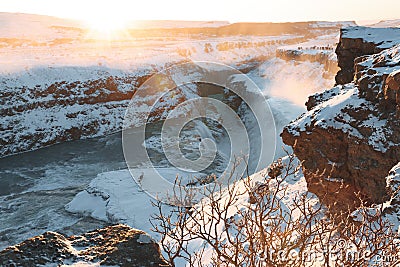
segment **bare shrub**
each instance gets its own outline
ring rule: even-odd
[[[395,261],[383,262],[381,256],[397,258],[399,251],[395,244],[397,236],[392,230],[392,226],[383,218],[382,213],[376,212],[372,213],[362,207],[358,211],[358,219],[354,221],[354,214],[345,211],[338,219],[333,217],[314,195],[307,193],[289,194],[290,187],[299,177],[300,164],[292,154],[282,159],[271,165],[261,179],[255,180],[248,176],[240,180],[225,186],[217,182],[211,184],[200,192],[204,197],[201,202],[191,207],[170,207],[157,200],[152,204],[158,208],[158,214],[154,215],[150,221],[154,232],[160,236],[160,243],[166,257],[171,266],[175,266],[179,260],[184,260],[188,266],[366,266],[377,264],[375,266],[395,266]]]

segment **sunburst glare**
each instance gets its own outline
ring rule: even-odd
[[[89,30],[88,34],[90,38],[110,40],[117,39],[125,38],[129,37],[128,31],[128,27],[132,24],[132,20],[126,16],[121,16],[120,12],[113,12],[113,10],[109,10],[105,7],[101,12],[97,12],[86,17],[84,20],[85,25]]]

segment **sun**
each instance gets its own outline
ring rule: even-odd
[[[96,31],[105,33],[114,31],[118,31],[123,30],[126,26],[126,21],[113,17],[115,18],[101,17],[94,17],[87,21],[89,28]]]
[[[110,13],[106,14],[99,14],[90,16],[85,18],[85,22],[86,26],[89,30],[90,37],[98,39],[118,39],[124,36],[126,36],[128,28],[129,21],[126,17],[120,16],[114,13]]]

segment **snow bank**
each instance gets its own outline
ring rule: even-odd
[[[101,173],[88,185],[87,189],[77,194],[71,202],[66,205],[66,210],[70,212],[82,214],[97,219],[112,223],[124,223],[134,228],[142,230],[151,234],[151,226],[149,223],[150,216],[156,213],[157,209],[152,206],[151,201],[155,201],[155,199],[142,190],[132,177],[128,169],[109,172]],[[159,168],[155,170],[162,176],[169,178],[170,182],[174,181],[177,175],[185,180],[191,179],[191,173],[173,168]],[[147,184],[152,182],[150,177],[146,176],[146,173],[151,171],[151,169],[138,169],[134,172],[144,174],[142,182]]]
[[[77,194],[72,201],[65,206],[66,210],[70,212],[82,214],[111,223],[123,223],[151,234],[151,226],[149,222],[151,215],[156,213],[157,209],[150,202],[155,200],[141,189],[135,182],[128,170],[116,171],[101,173],[91,182],[85,190]],[[285,184],[289,187],[286,196],[281,196],[285,204],[290,204],[293,200],[295,196],[307,192],[307,184],[304,177],[300,172],[286,180]],[[183,178],[185,173],[176,169],[170,168],[156,169],[163,175],[175,176],[178,172]],[[252,181],[263,181],[266,170],[264,170],[251,176]],[[245,188],[243,182],[239,181],[239,187],[242,191]],[[244,205],[249,200],[246,198],[242,200]]]
[[[149,218],[156,210],[152,207],[151,202],[152,198],[142,191],[131,176],[128,170],[116,171],[101,173],[90,183],[86,190],[79,193],[75,197],[71,202],[66,205],[66,210],[70,212],[84,214],[107,222],[114,223],[119,222],[127,224],[130,226],[144,231],[150,233],[150,226],[148,222]]]

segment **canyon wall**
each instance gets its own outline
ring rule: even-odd
[[[331,48],[327,47],[322,49],[314,49],[310,51],[305,51],[301,49],[278,49],[276,53],[276,57],[288,61],[292,61],[290,60],[301,62],[307,61],[312,62],[318,62],[324,65],[324,70],[326,71],[325,76],[330,76],[336,74],[338,71],[338,63],[336,57],[332,57]]]
[[[335,78],[337,84],[345,84],[353,81],[355,69],[354,68],[354,60],[357,58],[362,56],[375,54],[394,46],[395,44],[400,42],[400,28],[382,28],[376,31],[376,28],[362,27],[352,27],[350,28],[345,28],[340,30],[340,40],[335,51],[338,58],[338,66],[341,68],[338,72]]]
[[[24,74],[17,78],[2,78],[2,96],[0,100],[0,128],[1,132],[0,139],[0,156],[6,156],[12,154],[24,152],[66,141],[104,135],[120,130],[125,110],[137,87],[141,85],[150,75],[150,70],[145,70],[132,74],[120,72],[116,73],[111,70],[100,70],[80,68],[66,69],[53,70],[47,69],[36,70],[36,72]],[[30,79],[25,83],[24,79]]]
[[[359,202],[355,192],[360,192],[363,198],[374,203],[381,203],[390,199],[385,178],[392,167],[400,161],[400,147],[399,100],[400,40],[395,41],[400,35],[400,29],[368,29],[361,27],[342,30],[342,37],[336,50],[341,71],[337,75],[336,79],[339,84],[333,88],[311,96],[306,104],[308,111],[286,127],[281,135],[285,144],[293,147],[295,153],[303,163],[303,170],[308,183],[309,190],[317,195],[328,203],[339,202],[340,208],[354,208]],[[345,72],[350,74],[344,79]],[[364,40],[376,40],[371,43]],[[382,35],[386,38],[378,40]],[[377,54],[369,54],[381,51]],[[392,48],[383,49],[388,46]]]
[[[140,120],[140,115],[150,111],[148,123],[165,119],[169,111],[173,110],[175,106],[194,96],[204,96],[211,95],[216,93],[200,83],[177,87],[179,83],[179,76],[186,77],[192,76],[205,77],[209,71],[193,64],[190,70],[178,69],[178,73],[169,74],[151,88],[144,93],[139,92],[143,84],[156,73],[157,69],[149,67],[132,72],[124,72],[119,70],[76,67],[71,68],[39,69],[35,71],[22,74],[20,77],[9,77],[0,79],[2,89],[0,101],[0,157],[34,150],[46,146],[68,141],[102,136],[123,130],[124,115],[134,95],[134,104],[142,111],[133,121]],[[257,58],[250,62],[245,62],[238,69],[243,72],[247,72],[256,68],[260,64]],[[231,95],[224,95],[230,106],[237,110],[241,103],[240,99]],[[161,82],[168,82],[172,89],[176,87],[174,92],[162,92],[167,87]],[[157,103],[153,106],[144,107],[151,102]],[[169,64],[163,67],[168,70]]]

